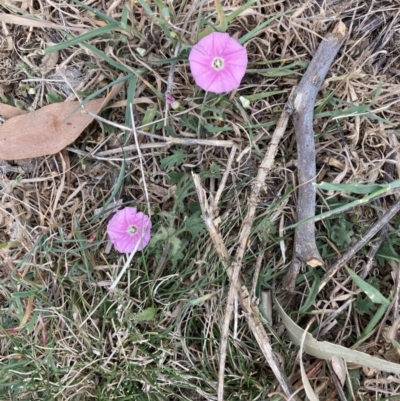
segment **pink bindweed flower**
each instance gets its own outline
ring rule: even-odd
[[[225,33],[214,32],[203,38],[192,48],[189,57],[189,65],[194,78],[197,85],[203,89],[217,94],[231,91],[239,86],[245,73],[248,61],[247,52],[245,48],[234,39]]]
[[[116,250],[122,253],[131,253],[135,248],[137,243],[139,243],[136,250],[139,251],[146,247],[150,240],[152,223],[149,217],[143,213],[139,211],[134,207],[126,207],[118,211],[111,219],[108,223],[107,228],[108,235]]]
[[[182,109],[182,107],[180,103],[176,100],[175,99],[172,95],[166,95],[165,98],[167,102],[171,107],[173,110],[177,110]]]

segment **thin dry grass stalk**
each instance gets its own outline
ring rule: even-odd
[[[335,57],[347,35],[347,29],[343,23],[339,22],[332,32],[327,34],[320,44],[294,95],[293,108],[294,124],[296,133],[299,189],[297,206],[296,208],[298,221],[309,219],[315,216],[315,207],[316,191],[313,185],[316,181],[316,154],[314,141],[313,118],[316,96]],[[290,291],[294,290],[296,280],[302,263],[315,267],[323,265],[323,261],[315,244],[315,228],[314,221],[309,221],[296,228],[295,233],[294,253],[290,269],[284,281],[284,287]]]
[[[239,243],[234,260],[230,268],[232,273],[230,278],[231,282],[227,300],[227,303],[222,331],[220,361],[218,396],[218,400],[223,401],[223,391],[226,351],[229,332],[229,325],[234,307],[234,299],[237,295],[238,281],[246,246],[251,230],[253,224],[260,193],[265,184],[267,174],[272,168],[279,143],[285,133],[289,118],[286,107],[278,122],[269,147],[267,152],[258,170],[257,176],[253,185],[250,197],[248,201],[248,209],[246,217],[242,224],[239,235]]]
[[[285,394],[293,400],[300,401],[297,397],[293,395],[294,391],[291,386],[287,377],[280,367],[280,364],[273,353],[271,345],[267,334],[259,319],[261,314],[255,302],[251,300],[250,294],[242,278],[239,277],[234,283],[233,278],[233,271],[232,266],[229,266],[229,254],[223,239],[213,221],[214,212],[207,199],[205,191],[202,187],[199,175],[193,174],[193,177],[198,198],[202,209],[202,216],[213,243],[223,265],[226,270],[231,282],[231,288],[235,282],[235,291],[239,296],[239,300],[248,322],[250,328],[257,341],[259,346]],[[220,368],[218,392],[218,400],[223,400],[223,385],[224,381]],[[221,359],[226,360],[226,350],[223,354],[221,343],[220,363],[221,368]]]

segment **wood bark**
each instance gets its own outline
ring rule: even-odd
[[[347,27],[340,21],[333,30],[321,42],[307,70],[293,96],[292,111],[296,135],[298,168],[298,181],[299,186],[297,208],[297,220],[301,221],[313,218],[315,214],[316,191],[314,185],[316,181],[316,161],[313,124],[313,114],[317,94],[332,63],[347,35]],[[294,253],[290,269],[284,281],[284,287],[290,291],[294,290],[296,278],[303,263],[314,267],[323,265],[323,261],[316,246],[315,239],[315,226],[314,221],[307,221],[296,228],[295,232]]]

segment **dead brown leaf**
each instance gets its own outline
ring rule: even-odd
[[[89,115],[82,112],[79,108],[79,101],[67,102],[51,104],[31,113],[22,115],[18,115],[6,121],[0,128],[0,158],[7,160],[15,160],[38,157],[57,153],[76,140],[83,130],[92,122],[93,118]],[[86,103],[84,107],[94,113],[98,113],[103,105],[104,99],[96,99]]]
[[[28,112],[27,111],[19,109],[19,108],[5,104],[0,103],[0,116],[6,120],[10,119],[17,116],[26,114]]]

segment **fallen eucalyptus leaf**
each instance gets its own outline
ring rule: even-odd
[[[316,341],[310,333],[306,333],[304,343],[304,352],[315,357],[326,360],[331,358],[335,355],[344,359],[348,363],[355,363],[367,367],[390,373],[400,374],[400,364],[389,362],[369,355],[365,353],[334,344],[324,341]],[[275,304],[289,335],[291,340],[295,345],[300,346],[304,330],[297,325],[285,312],[275,297]]]
[[[16,116],[8,120],[0,126],[0,158],[7,160],[17,160],[37,157],[54,154],[60,151],[75,141],[86,127],[92,122],[93,118],[89,115],[82,112],[78,101],[68,102],[51,104],[31,113]],[[94,113],[98,113],[103,105],[104,99],[96,99],[86,103],[84,107]]]
[[[20,115],[27,114],[27,111],[20,109],[20,108],[9,105],[8,104],[0,103],[0,116],[6,120],[7,122],[7,120]]]

